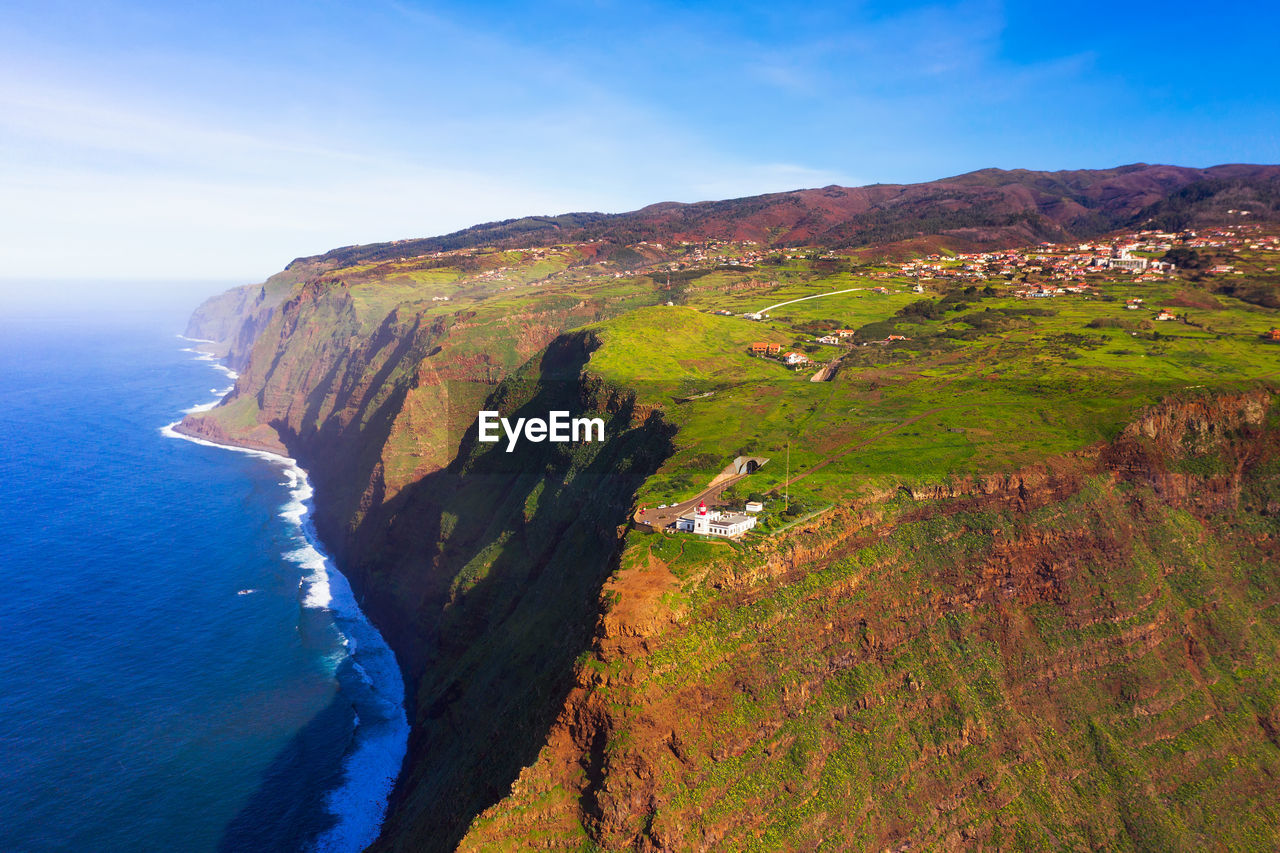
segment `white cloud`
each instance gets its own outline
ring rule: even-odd
[[[320,252],[339,245],[442,233],[478,222],[536,213],[630,209],[663,198],[695,200],[829,183],[839,176],[800,165],[756,164],[722,156],[697,137],[600,88],[584,84],[575,103],[551,105],[525,115],[408,123],[378,147],[337,129],[319,139],[297,131],[246,127],[244,116],[195,107],[183,112],[87,84],[20,88],[11,83],[0,88],[0,188],[7,202],[0,210],[0,262],[10,275],[175,275],[265,277],[296,255]]]
[[[585,33],[562,34],[571,51],[400,5],[374,7],[356,23],[385,37],[372,43],[354,32],[348,50],[332,31],[307,51],[297,43],[281,44],[285,61],[241,68],[212,42],[169,47],[97,74],[100,56],[78,59],[46,45],[39,61],[13,53],[0,61],[0,258],[10,274],[267,276],[293,257],[345,244],[430,235],[493,219],[582,209],[619,211],[662,200],[691,201],[888,178],[883,163],[910,161],[913,145],[939,159],[936,128],[949,115],[961,77],[1000,80],[974,97],[993,99],[1036,78],[998,73],[999,6],[967,0],[875,21],[854,30],[813,26],[766,45],[710,12],[628,11],[655,21],[615,47]],[[844,162],[875,173],[853,177],[838,166]]]

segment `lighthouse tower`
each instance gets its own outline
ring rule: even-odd
[[[696,534],[709,534],[709,524],[710,520],[705,502],[700,502],[695,514],[693,532]]]

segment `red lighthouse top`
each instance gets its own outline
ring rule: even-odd
[[[700,501],[697,510],[699,515],[703,515],[707,514],[707,509],[705,503]]]

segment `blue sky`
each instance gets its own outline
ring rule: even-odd
[[[1140,161],[1202,166],[1225,162],[1280,162],[1280,74],[1273,63],[1280,13],[1270,4],[945,2],[809,4],[582,2],[460,4],[393,0],[238,3],[9,1],[0,32],[0,275],[261,279],[297,256],[347,244],[434,234],[497,218],[574,210],[622,211],[662,200],[695,201],[811,186],[929,180],[989,166],[1044,169],[1105,167]]]

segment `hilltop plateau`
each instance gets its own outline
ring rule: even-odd
[[[620,849],[1276,849],[1280,835],[1280,467],[1280,166],[1131,166],[1096,172],[981,171],[928,184],[804,190],[749,199],[504,221],[436,238],[351,247],[295,261],[268,281],[210,299],[188,327],[242,373],[218,408],[187,417],[180,429],[212,439],[286,451],[307,467],[317,491],[316,525],[399,658],[409,689],[410,749],[377,850]],[[478,410],[533,416],[558,408],[605,419],[604,442],[502,446],[477,441]],[[763,505],[753,528],[734,540],[665,530],[667,517],[697,503],[738,510],[749,500]],[[741,477],[723,472],[743,457],[769,460]]]

